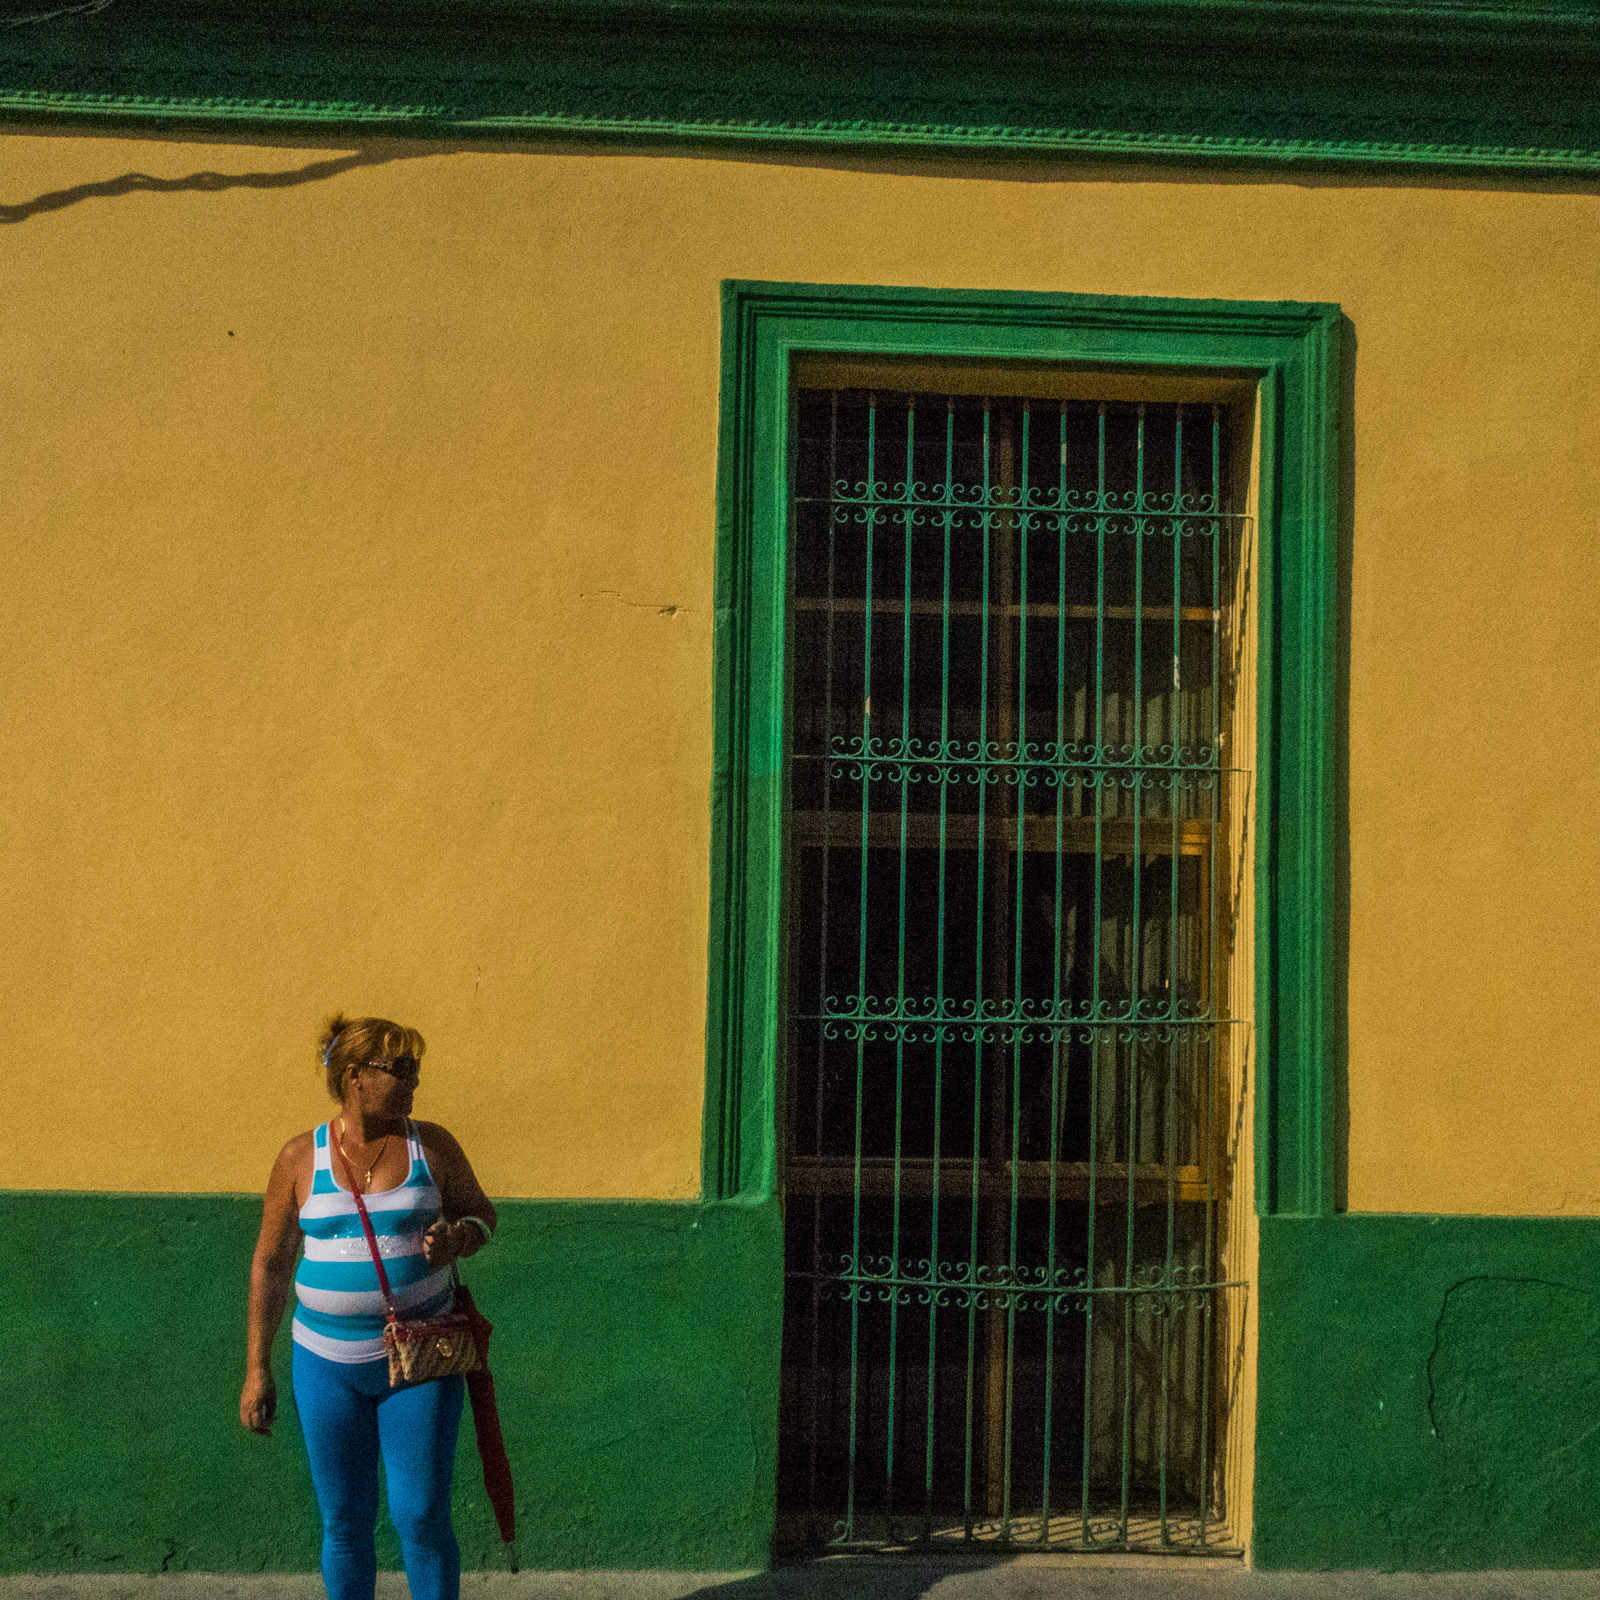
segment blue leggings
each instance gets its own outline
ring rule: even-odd
[[[386,1473],[389,1512],[398,1533],[412,1600],[459,1600],[460,1555],[449,1515],[455,1451],[465,1383],[459,1374],[390,1390],[385,1360],[347,1365],[330,1361],[295,1343],[292,1358],[292,1384],[324,1528],[321,1565],[329,1600],[373,1600],[376,1578],[374,1539],[378,1502],[378,1457],[381,1450]]]

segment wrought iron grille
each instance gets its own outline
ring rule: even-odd
[[[1220,1468],[1229,1280],[1222,1257],[1227,1197],[1227,634],[1241,519],[1228,511],[1228,433],[1221,407],[801,390],[792,495],[795,543],[789,1070],[780,1500],[790,1535],[851,1545],[955,1540],[1074,1549],[1216,1549],[1226,1544]]]

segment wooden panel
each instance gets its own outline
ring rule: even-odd
[[[856,1188],[856,1162],[849,1156],[791,1158],[787,1165],[785,1188],[789,1195],[852,1195]],[[897,1183],[893,1158],[863,1158],[860,1165],[860,1191],[863,1196],[893,1196]],[[923,1158],[900,1161],[898,1190],[904,1198],[928,1199],[933,1193],[934,1161]],[[1137,1164],[1134,1171],[1136,1205],[1165,1204],[1169,1196],[1168,1169],[1154,1164]],[[1096,1162],[1096,1204],[1124,1204],[1127,1196],[1128,1174],[1126,1163]],[[947,1158],[939,1163],[939,1191],[942,1198],[968,1198],[973,1193],[973,1162]],[[1085,1162],[1061,1162],[1056,1165],[1055,1192],[1059,1200],[1088,1200],[1090,1166]],[[980,1200],[1008,1199],[1012,1189],[1012,1161],[983,1161],[979,1167]],[[1203,1202],[1217,1197],[1199,1165],[1176,1167],[1174,1197],[1181,1202]],[[1018,1195],[1028,1199],[1050,1198],[1050,1164],[1046,1161],[1017,1162]]]

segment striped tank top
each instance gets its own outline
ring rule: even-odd
[[[314,1175],[311,1193],[298,1212],[305,1248],[294,1278],[298,1302],[291,1329],[293,1339],[317,1355],[345,1364],[384,1358],[385,1307],[374,1264],[352,1196],[334,1181],[329,1143],[331,1122],[316,1129]],[[405,1181],[395,1188],[363,1196],[399,1311],[405,1317],[426,1317],[449,1311],[454,1297],[449,1267],[430,1269],[422,1253],[422,1235],[441,1216],[442,1206],[414,1121],[407,1120],[407,1139],[411,1164]]]

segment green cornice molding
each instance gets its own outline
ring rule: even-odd
[[[250,127],[529,140],[558,137],[869,152],[1149,160],[1172,164],[1424,169],[1513,176],[1600,177],[1600,0],[1502,5],[1381,0],[390,0],[282,0],[269,7],[236,0],[113,0],[101,10],[7,25],[53,7],[50,0],[0,0],[0,113],[14,121]]]

